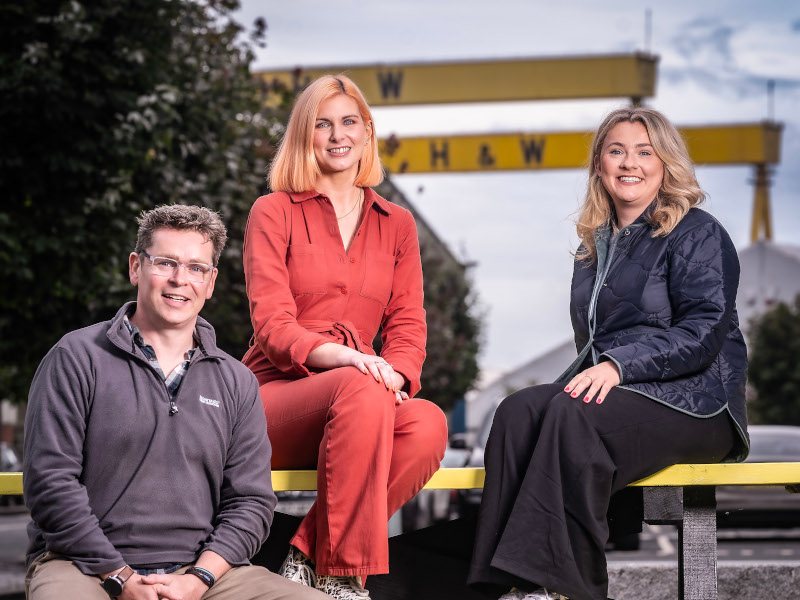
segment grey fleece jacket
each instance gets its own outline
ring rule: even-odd
[[[112,320],[66,334],[45,356],[33,379],[25,422],[24,493],[30,512],[28,562],[46,550],[70,559],[85,574],[99,574],[129,564],[190,563],[204,550],[212,550],[234,565],[246,564],[267,537],[276,502],[270,475],[271,450],[256,379],[245,366],[216,347],[214,329],[200,317],[195,328],[199,344],[175,398],[179,412],[170,416],[168,392],[161,377],[136,350],[122,317],[135,311],[135,302],[124,305]]]

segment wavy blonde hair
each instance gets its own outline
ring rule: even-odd
[[[269,171],[269,186],[274,191],[300,192],[312,190],[321,172],[315,156],[313,146],[313,137],[316,120],[321,104],[330,98],[340,94],[348,96],[354,100],[358,106],[361,118],[369,131],[369,143],[365,148],[355,180],[355,186],[375,186],[383,180],[383,171],[378,152],[377,137],[370,109],[360,89],[345,75],[323,75],[310,83],[298,97],[291,113],[285,133]]]
[[[596,258],[595,231],[605,225],[613,225],[614,211],[612,198],[606,190],[598,173],[601,153],[606,139],[611,129],[621,122],[641,123],[645,128],[656,156],[662,161],[664,168],[663,179],[648,219],[653,228],[652,237],[665,236],[671,232],[691,208],[701,203],[706,195],[697,182],[693,165],[682,136],[666,117],[654,109],[638,107],[614,110],[603,120],[593,139],[589,159],[589,175],[586,197],[579,211],[576,223],[577,234],[581,242],[581,246],[576,253],[576,260],[592,261]]]

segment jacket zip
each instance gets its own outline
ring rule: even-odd
[[[556,381],[561,382],[569,381],[577,372],[580,367],[583,363],[587,354],[591,351],[593,363],[597,364],[597,359],[593,344],[596,317],[595,310],[598,296],[610,268],[611,261],[614,255],[614,251],[616,246],[616,236],[612,236],[611,242],[608,255],[602,266],[602,273],[598,270],[590,299],[587,318],[589,329],[589,334],[587,342],[579,352],[577,357],[567,369]]]
[[[612,236],[609,247],[602,274],[598,273],[592,293],[588,313],[589,337],[587,345],[591,347],[593,365],[598,363],[598,356],[593,344],[594,335],[596,327],[596,307],[600,291],[605,283],[607,277],[611,267],[619,237],[622,231]]]
[[[169,405],[169,415],[173,416],[179,412],[179,409],[175,398],[170,395],[166,385],[166,381],[161,377],[156,369],[152,366],[148,360],[138,355],[134,352],[130,352],[127,348],[121,348],[127,353],[134,357],[138,361],[145,364],[161,384],[161,388],[166,395],[166,399]],[[191,361],[187,367],[183,377],[186,377],[192,365],[197,362],[211,358],[212,357],[204,354],[195,360]],[[176,395],[180,393],[180,387]]]

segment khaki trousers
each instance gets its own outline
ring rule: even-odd
[[[215,585],[202,596],[202,600],[322,600],[330,597],[314,589],[291,582],[286,579],[259,566],[242,566],[233,568],[217,581]],[[109,597],[100,585],[100,577],[84,575],[71,561],[56,558],[51,560],[45,554],[30,565],[26,577],[26,599],[31,600],[109,600]],[[175,574],[181,574],[186,568],[178,570]]]

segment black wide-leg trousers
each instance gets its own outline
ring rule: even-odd
[[[550,384],[526,388],[506,398],[497,409],[485,452],[486,477],[468,583],[504,591],[513,585],[531,589],[541,586],[575,600],[606,600],[608,581],[604,549],[608,536],[607,512],[611,495],[632,482],[675,463],[712,463],[722,461],[734,446],[735,432],[726,411],[708,419],[688,415],[628,390],[613,387],[602,404],[587,403],[564,394],[562,385]]]

